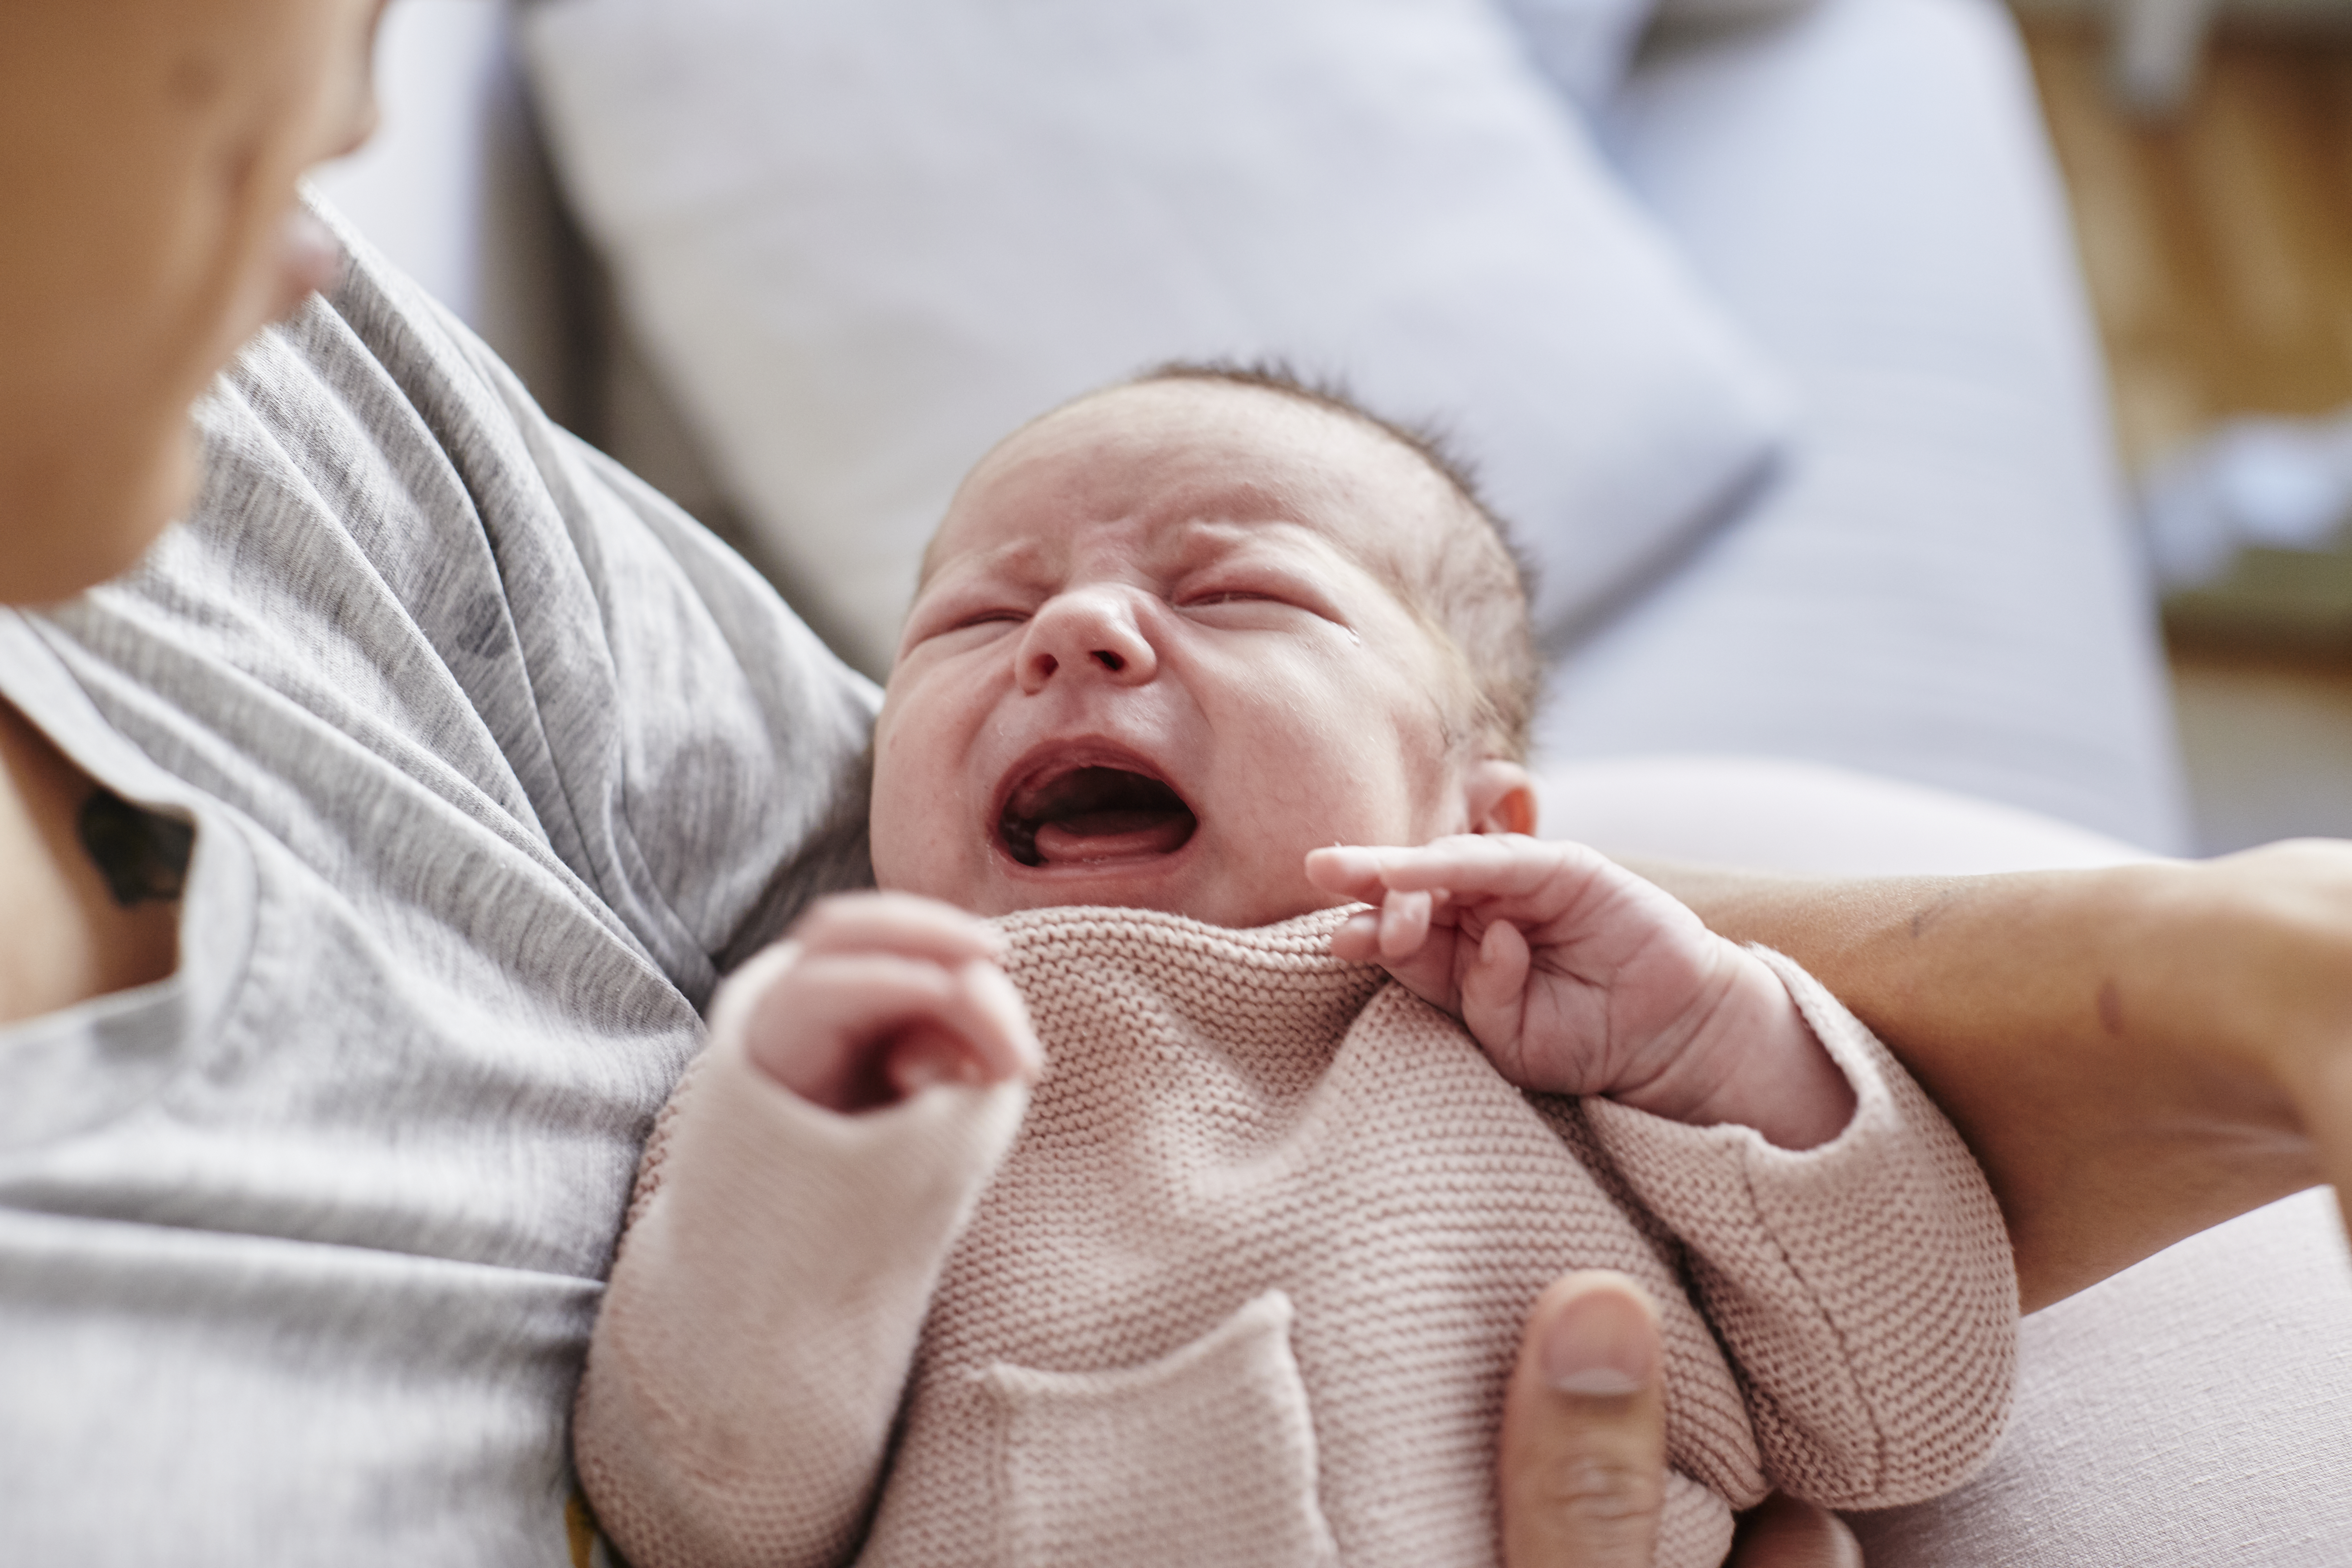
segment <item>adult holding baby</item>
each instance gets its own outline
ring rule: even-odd
[[[697,1040],[710,984],[818,891],[858,880],[867,689],[824,656],[759,583],[651,493],[550,427],[487,354],[372,263],[254,348],[200,410],[209,472],[192,513],[127,579],[79,592],[131,563],[188,496],[185,409],[245,338],[323,279],[333,247],[289,221],[296,174],[365,133],[365,51],[382,0],[40,0],[17,11],[0,69],[0,153],[11,234],[0,258],[0,600],[57,610],[0,616],[0,1456],[13,1554],[27,1561],[250,1561],[270,1555],[561,1561],[563,1409],[642,1132]],[[1676,884],[1734,934],[1764,936],[1806,962],[1906,1053],[1968,1131],[2006,1201],[2030,1306],[2188,1232],[2352,1161],[2352,898],[2343,852],[2318,847],[2184,868],[1830,892],[1696,880]],[[1560,1563],[1639,1561],[1640,1508],[1597,1509],[1574,1489],[1597,1470],[1603,1498],[1640,1492],[1654,1403],[1546,1394],[1552,1329],[1640,1368],[1643,1327],[1590,1283],[1542,1304],[1503,1487],[1515,1539],[1542,1538]],[[1620,1556],[1587,1553],[1596,1514]]]
[[[0,395],[0,601],[56,608],[0,616],[0,1385],[10,1556],[26,1562],[231,1561],[363,1553],[464,1561],[559,1561],[565,1549],[562,1414],[639,1136],[699,1030],[694,1011],[731,945],[754,944],[813,891],[856,880],[868,689],[818,650],[767,591],[666,507],[541,422],[504,375],[399,285],[365,274],[254,350],[199,413],[210,468],[195,497],[188,406],[252,333],[335,277],[337,240],[294,204],[300,171],[359,143],[373,121],[366,61],[383,0],[54,0],[16,16],[0,79],[9,220]],[[1557,1513],[1543,1562],[1642,1562],[1640,1493],[1657,1468],[1655,1388],[1631,1398],[1549,1396],[1520,1448],[1521,1494],[1558,1496],[1563,1453],[1633,1500]],[[1638,1357],[1646,1321],[1620,1290],[1588,1280],[1545,1310],[1570,1351]],[[192,518],[121,583],[91,588],[128,567],[194,499]],[[649,723],[683,687],[698,699],[690,721]]]

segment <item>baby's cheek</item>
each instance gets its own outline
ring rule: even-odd
[[[884,890],[917,893],[969,907],[969,900],[961,896],[958,884],[966,879],[959,860],[935,826],[904,821],[896,814],[877,810],[872,826],[871,857],[876,886]]]
[[[906,792],[896,788],[878,770],[869,820],[870,858],[877,887],[886,890],[914,892],[945,898],[934,884],[942,879],[942,847],[936,824],[926,822]]]
[[[1009,912],[1017,906],[1005,900],[1002,890],[967,860],[902,856],[876,858],[874,884],[881,890],[914,894],[948,903],[971,913],[987,916]]]
[[[1360,748],[1345,782],[1349,797],[1342,813],[1353,830],[1345,841],[1368,844],[1418,845],[1461,830],[1467,817],[1459,770],[1450,762],[1446,737],[1433,726],[1401,725],[1384,731],[1374,726],[1365,726],[1365,734],[1379,737]]]

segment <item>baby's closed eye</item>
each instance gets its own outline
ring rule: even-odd
[[[1170,600],[1179,611],[1213,625],[1252,628],[1276,626],[1300,615],[1335,623],[1340,618],[1326,595],[1312,584],[1280,577],[1255,578],[1244,581],[1215,581],[1198,586],[1182,586]]]
[[[1033,614],[1027,607],[1009,603],[983,601],[919,608],[909,623],[907,638],[908,647],[939,640],[980,641],[1026,623]]]

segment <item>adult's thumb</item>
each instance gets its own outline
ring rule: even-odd
[[[1532,1312],[1506,1400],[1500,1440],[1499,1499],[1506,1568],[1652,1568],[1664,1489],[1664,1439],[1659,1332],[1654,1307],[1638,1284],[1606,1270],[1568,1275],[1544,1292]]]
[[[1860,1543],[1845,1524],[1827,1510],[1778,1492],[1742,1519],[1728,1568],[1865,1568]]]

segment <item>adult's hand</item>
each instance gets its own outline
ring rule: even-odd
[[[1664,868],[1644,868],[1727,936],[1766,942],[1801,962],[1886,1042],[1953,1119],[1984,1167],[2009,1222],[2026,1310],[2080,1289],[2200,1229],[2325,1179],[2352,1192],[2352,844],[2308,839],[2213,859],[1985,877],[1811,882]]]
[[[1506,1568],[1653,1568],[1664,1496],[1665,1464],[1660,1340],[1654,1308],[1638,1285],[1620,1274],[1590,1270],[1567,1276],[1544,1293],[1532,1311],[1507,1398],[1501,1432],[1499,1490]],[[1730,1568],[1863,1568],[1859,1547],[1841,1521],[1822,1510],[1777,1496],[1744,1522]]]

